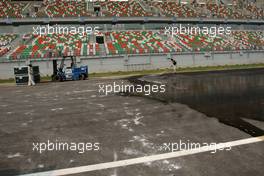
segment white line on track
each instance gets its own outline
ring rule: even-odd
[[[96,92],[98,90],[74,90],[73,93],[81,93],[92,92]]]
[[[29,174],[21,175],[22,176],[59,176],[66,175],[75,174],[93,171],[101,170],[105,169],[121,167],[126,166],[139,164],[156,161],[174,158],[184,156],[191,155],[199,153],[206,152],[229,147],[233,147],[242,145],[255,143],[264,141],[264,136],[259,136],[261,137],[256,137],[250,138],[234,141],[224,143],[220,143],[216,145],[212,146],[213,145],[206,146],[199,148],[188,150],[184,150],[180,151],[161,154],[154,155],[152,156],[148,156],[131,159],[116,161],[105,163],[83,166],[57,170],[42,172]]]

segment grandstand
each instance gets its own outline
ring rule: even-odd
[[[26,7],[27,5],[26,3],[22,3],[12,2],[8,0],[0,0],[0,18],[21,18],[25,17],[22,12]]]
[[[184,58],[187,54],[194,59],[200,55],[207,55],[212,59],[219,56],[227,58],[218,54],[232,53],[228,58],[233,58],[232,54],[240,53],[240,57],[246,52],[248,58],[255,57],[253,53],[257,53],[258,62],[262,56],[258,54],[264,50],[263,15],[263,3],[259,2],[225,1],[188,1],[170,0],[164,1],[136,0],[120,2],[106,1],[62,1],[58,0],[46,1],[22,1],[0,0],[0,21],[2,28],[0,31],[0,57],[1,62],[9,62],[16,63],[32,61],[48,61],[66,56],[74,55],[81,58],[81,62],[86,60],[93,59],[108,58],[108,63],[111,63],[112,58],[121,57],[126,62],[127,58],[147,56],[151,58],[158,56],[164,59],[168,54],[178,55],[178,58]],[[224,27],[229,26],[233,29],[230,35],[217,35],[213,37],[206,34],[178,34],[171,36],[164,32],[164,27],[172,24],[177,26],[180,23],[196,27],[201,25],[209,27]],[[32,27],[37,26],[43,24],[48,24],[52,25],[57,24],[64,26],[99,26],[101,35],[84,33],[84,35],[74,34],[51,34],[41,35],[33,34]],[[102,69],[92,67],[92,71],[101,71]],[[144,60],[142,64],[148,64],[151,62]],[[186,58],[182,65],[187,65],[191,63],[185,63]],[[99,35],[101,39],[99,43],[98,40]],[[163,59],[165,64],[167,61]]]
[[[116,16],[118,17],[123,16],[128,17],[132,17],[143,16],[141,17],[147,16],[151,16],[152,14],[151,12],[147,12],[140,4],[138,1],[126,1],[122,2],[101,2],[100,5],[101,8],[104,7],[106,8],[103,13],[104,16]]]
[[[264,15],[263,7],[263,3],[248,3],[250,4],[240,3],[220,3],[220,1],[194,1],[192,2],[176,0],[167,0],[161,1],[153,0],[137,0],[118,2],[107,0],[105,2],[89,1],[81,0],[83,1],[62,1],[58,0],[38,2],[13,2],[10,0],[0,0],[0,18],[13,18],[46,17],[52,18],[67,17],[100,16],[102,17],[106,16],[129,17],[137,17],[156,16],[194,18],[199,17],[212,18],[244,19],[263,19]]]
[[[261,31],[233,31],[232,34],[227,36],[223,35],[219,35],[215,37],[211,37],[207,35],[200,34],[195,35],[179,34],[172,37],[164,34],[162,31],[149,30],[131,31],[108,32],[101,33],[105,40],[105,44],[99,44],[91,40],[92,37],[95,38],[96,36],[88,36],[86,32],[84,36],[77,34],[70,34],[66,35],[62,34],[50,34],[42,36],[34,35],[25,41],[25,36],[23,37],[26,44],[22,44],[18,46],[6,56],[10,60],[30,59],[47,58],[60,57],[64,55],[68,56],[73,54],[77,56],[98,56],[106,54],[107,55],[136,54],[159,53],[177,53],[186,52],[227,51],[264,50],[264,33]],[[6,34],[1,36],[0,37],[0,42],[1,46],[6,47],[19,35],[17,34]]]
[[[48,4],[44,7],[46,12],[46,15],[51,18],[62,17],[75,17],[86,16],[90,16],[88,12],[86,11],[86,7],[84,2],[80,2],[70,1],[68,2],[57,0],[55,2],[47,3]]]

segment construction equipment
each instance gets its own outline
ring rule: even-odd
[[[53,60],[53,70],[52,81],[58,81],[75,80],[84,80],[88,78],[88,65],[77,67],[76,61],[76,57],[74,56],[63,56],[62,60],[61,61],[59,69],[58,67],[57,60]],[[66,65],[64,64],[66,59],[66,58],[70,57],[71,59],[71,64],[69,67],[65,67]]]

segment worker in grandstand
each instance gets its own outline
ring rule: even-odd
[[[29,64],[28,67],[28,86],[35,86],[34,77],[33,72],[33,68],[31,64]]]

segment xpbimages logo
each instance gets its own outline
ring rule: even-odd
[[[179,24],[181,25],[176,25],[166,26],[164,29],[164,34],[167,35],[171,35],[172,37],[176,35],[182,34],[183,35],[199,35],[203,34],[204,35],[208,35],[211,37],[215,37],[218,35],[230,35],[232,31],[230,30],[233,28],[229,27],[225,27],[219,26],[220,27],[212,26],[202,26],[204,27],[196,26],[185,25]]]
[[[32,150],[41,154],[42,153],[46,151],[75,151],[81,154],[86,152],[87,151],[99,151],[100,149],[100,143],[81,142],[78,143],[74,142],[62,142],[57,140],[54,142],[49,140],[46,142],[42,142],[32,143]]]
[[[147,84],[143,85],[137,84],[139,85],[128,84],[124,84],[123,82],[120,84],[113,82],[113,84],[98,84],[99,92],[101,94],[107,95],[110,93],[118,93],[122,92],[131,93],[143,93],[146,95],[151,95],[151,93],[164,93],[166,90],[166,86],[162,84]]]
[[[204,147],[208,147],[212,149],[211,152],[213,154],[217,152],[218,151],[229,151],[233,148],[229,146],[222,143],[216,144],[218,143],[209,143],[205,142],[201,143],[196,142],[186,141],[179,140],[178,142],[174,142],[164,143],[160,146],[159,150],[167,152],[172,152],[188,150],[195,150],[197,149],[201,151]],[[222,144],[220,145],[224,145],[223,146],[219,148],[218,145]]]
[[[49,25],[39,26],[34,26],[33,29],[33,34],[43,36],[41,35],[54,34],[65,34],[63,35],[72,34],[74,35],[77,34],[84,36],[85,34],[89,35],[93,34],[97,35],[99,32],[99,28],[98,26],[94,27],[86,26],[63,26],[57,25],[51,26],[48,24]]]

